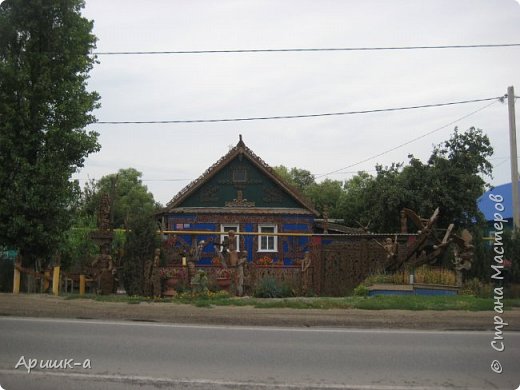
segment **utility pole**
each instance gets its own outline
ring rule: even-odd
[[[515,98],[513,86],[509,86],[507,91],[508,101],[509,124],[510,146],[511,170],[512,195],[513,211],[513,226],[515,231],[520,228],[520,212],[519,189],[518,163],[517,152],[516,132],[515,109]]]

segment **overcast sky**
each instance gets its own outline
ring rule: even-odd
[[[100,93],[102,107],[94,113],[99,121],[190,120],[329,113],[422,105],[502,96],[512,84],[520,96],[520,47],[430,50],[149,55],[115,56],[100,55],[98,64],[91,73],[89,88]],[[520,43],[520,4],[514,0],[269,1],[86,0],[85,17],[94,20],[94,33],[99,38],[97,52],[128,51],[148,51],[421,46]],[[493,185],[510,181],[509,144],[507,103],[480,102],[453,106],[371,114],[259,121],[189,124],[138,124],[118,125],[94,124],[88,128],[100,133],[101,151],[90,156],[76,179],[98,178],[131,166],[142,172],[144,182],[157,200],[164,204],[235,145],[242,133],[246,145],[269,164],[307,169],[320,178],[346,180],[359,170],[373,171],[376,163],[408,162],[408,153],[426,161],[434,145],[449,138],[455,126],[462,130],[474,126],[482,129],[490,138],[495,151]],[[443,127],[439,131],[374,159],[327,176],[320,175],[347,167]]]

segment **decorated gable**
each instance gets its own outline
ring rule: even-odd
[[[199,209],[204,208],[221,209],[251,208],[260,209],[291,209],[310,214],[317,215],[311,204],[293,187],[284,182],[268,165],[251,151],[240,138],[239,143],[211,167],[200,177],[186,187],[174,197],[167,207],[170,211],[184,209]]]
[[[258,168],[247,158],[242,158],[236,157],[215,174],[189,197],[179,204],[179,207],[238,207],[297,208],[302,206],[277,183]]]

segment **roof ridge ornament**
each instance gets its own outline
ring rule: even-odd
[[[239,141],[237,145],[237,147],[246,148],[245,143],[244,143],[242,138],[242,134],[239,134]]]

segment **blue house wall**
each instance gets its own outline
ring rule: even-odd
[[[176,236],[191,247],[196,239],[197,243],[203,240],[209,244],[205,246],[203,253],[198,265],[210,265],[212,260],[215,256],[215,246],[211,242],[220,242],[220,235],[215,233],[220,231],[222,224],[238,224],[241,250],[247,250],[247,261],[251,263],[263,256],[269,256],[277,265],[293,266],[295,261],[302,258],[309,245],[310,237],[297,235],[301,233],[313,233],[314,215],[284,215],[270,216],[264,215],[260,216],[243,214],[234,216],[233,219],[216,214],[201,215],[176,213],[167,216],[167,231],[177,231]],[[258,233],[258,225],[264,223],[277,224],[278,233],[294,233],[296,236],[278,236],[276,252],[258,252],[258,235],[240,235],[240,233]],[[198,234],[182,233],[182,231],[208,231],[208,234]],[[208,222],[211,218],[215,222]]]

